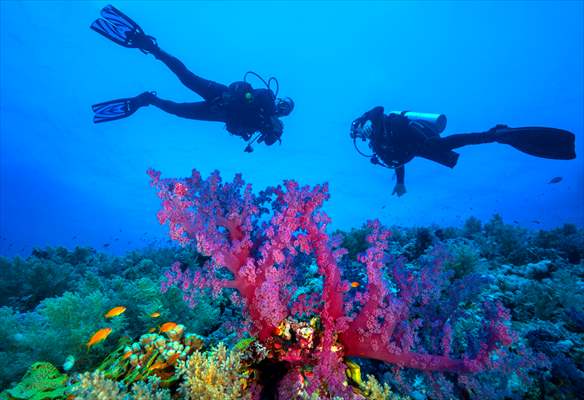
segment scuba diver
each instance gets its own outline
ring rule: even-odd
[[[386,115],[383,107],[379,106],[372,109],[353,121],[350,135],[358,152],[369,159],[375,165],[379,165],[395,170],[397,181],[392,193],[400,197],[406,193],[404,165],[416,157],[422,157],[451,168],[457,164],[459,154],[453,150],[464,146],[488,143],[503,143],[523,152],[538,157],[561,160],[570,160],[575,158],[575,137],[573,133],[561,129],[541,127],[529,127],[511,128],[505,125],[498,125],[485,132],[455,134],[440,138],[440,133],[446,128],[446,117],[442,114],[431,114],[403,111],[392,111]],[[357,138],[367,142],[373,154],[365,154],[357,147]]]
[[[228,86],[202,78],[189,71],[181,61],[160,49],[155,38],[146,34],[135,22],[110,4],[101,10],[101,17],[92,23],[91,28],[105,37],[122,46],[129,48],[136,48],[147,54],[151,54],[166,65],[179,79],[187,87],[202,97],[204,101],[188,103],[178,103],[157,97],[156,92],[145,92],[135,97],[113,100],[93,105],[95,123],[106,122],[128,117],[144,106],[153,105],[166,112],[184,118],[199,120],[224,122],[228,131],[248,142],[245,152],[253,151],[251,145],[256,141],[270,146],[281,139],[283,131],[283,124],[280,118],[289,115],[295,107],[291,98],[278,98],[279,85],[277,79],[272,77],[266,81],[257,74],[251,71],[246,73],[243,81],[234,82]],[[266,89],[254,89],[247,81],[248,75],[254,75],[265,84]],[[273,82],[276,86],[275,92],[270,88]]]

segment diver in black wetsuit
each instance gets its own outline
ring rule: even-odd
[[[145,34],[137,24],[110,4],[101,11],[102,18],[97,19],[91,26],[96,32],[125,47],[136,48],[147,54],[151,54],[169,67],[177,76],[184,85],[202,97],[205,101],[185,103],[178,103],[157,97],[155,92],[145,92],[136,97],[113,100],[97,104],[92,107],[95,114],[94,119],[96,123],[110,121],[130,116],[141,107],[153,105],[166,112],[185,118],[208,121],[217,121],[226,123],[226,129],[231,133],[240,137],[249,142],[246,151],[252,151],[251,145],[255,140],[271,145],[280,140],[283,132],[283,124],[279,117],[290,115],[295,105],[291,98],[277,99],[278,85],[275,93],[271,90],[270,83],[278,81],[271,77],[267,82],[253,72],[246,73],[243,81],[234,82],[228,86],[202,78],[189,71],[181,61],[159,48],[154,37]],[[248,74],[253,74],[262,80],[267,87],[264,89],[254,89],[246,80]],[[254,137],[256,131],[260,134]]]
[[[485,132],[457,134],[444,137],[439,137],[446,125],[446,116],[439,114],[424,114],[412,112],[392,112],[385,116],[383,107],[377,106],[352,122],[351,136],[356,146],[356,139],[369,140],[369,146],[373,154],[367,155],[358,150],[363,155],[370,158],[371,163],[395,169],[397,181],[392,194],[400,196],[406,193],[404,165],[417,156],[422,157],[452,168],[456,165],[459,155],[453,149],[469,145],[488,143],[501,143],[510,145],[521,151],[534,156],[551,159],[570,160],[575,158],[575,136],[570,132],[556,128],[534,127],[510,128],[504,125],[498,125]]]

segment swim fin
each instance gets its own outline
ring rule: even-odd
[[[104,18],[99,18],[92,23],[90,28],[107,38],[120,45],[129,48],[137,48],[146,54],[150,52],[153,48],[157,47],[156,40],[154,37],[145,34],[141,27],[130,18],[111,5],[108,5],[101,10],[101,16]]]
[[[156,93],[154,90],[149,92],[145,92],[135,97],[118,99],[108,101],[92,105],[92,109],[95,114],[93,120],[94,123],[106,122],[120,119],[128,117],[135,113],[140,107],[151,105],[156,98]]]
[[[538,127],[528,127],[510,128],[504,125],[499,125],[491,130],[496,133],[496,142],[510,145],[518,150],[531,155],[544,158],[562,160],[570,160],[576,158],[575,149],[575,135],[568,131],[556,128]]]
[[[133,98],[126,98],[122,99],[119,99],[103,102],[91,106],[95,114],[93,120],[94,123],[98,123],[111,121],[128,117],[134,113],[139,107],[133,106],[132,102]]]

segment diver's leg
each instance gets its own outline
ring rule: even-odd
[[[168,113],[184,118],[207,121],[211,121],[226,122],[226,117],[224,113],[212,106],[206,101],[190,103],[179,103],[154,97],[149,103]]]
[[[184,85],[201,96],[207,101],[211,101],[220,96],[229,89],[225,85],[199,77],[192,72],[177,58],[156,47],[150,51],[156,58],[164,63],[179,79]]]
[[[534,156],[551,159],[570,160],[576,158],[575,149],[575,135],[568,131],[560,129],[543,127],[528,127],[512,128],[502,125],[498,125],[487,132],[460,134],[451,135],[443,138],[431,138],[437,141],[439,147],[451,150],[462,146],[496,142],[509,145],[520,151]]]
[[[436,142],[441,148],[447,150],[451,150],[465,146],[470,145],[475,145],[487,143],[491,143],[496,142],[497,138],[496,132],[488,131],[487,132],[469,133],[459,134],[455,134],[444,137],[435,137],[428,139]]]

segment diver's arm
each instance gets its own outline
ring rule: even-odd
[[[366,126],[367,121],[370,121],[374,132],[378,131],[378,127],[383,126],[384,108],[382,106],[378,106],[366,112],[361,116],[353,121],[351,125],[351,138],[358,137],[363,135],[362,129]],[[370,134],[370,132],[365,134],[366,136]]]
[[[365,121],[370,121],[374,123],[378,122],[380,118],[384,116],[384,109],[382,106],[378,106],[366,112],[360,117],[353,121],[352,126],[355,128],[359,127],[360,129],[367,122]]]
[[[405,177],[405,169],[404,165],[398,166],[395,170],[397,181],[392,193],[400,197],[406,193],[406,188],[404,183]]]
[[[362,116],[366,118],[367,119],[372,121],[376,120],[384,115],[384,107],[382,106],[377,106],[367,112]]]
[[[404,184],[405,176],[405,168],[403,164],[395,169],[397,184]]]
[[[368,120],[372,122],[374,124],[378,124],[383,117],[384,115],[384,107],[382,106],[378,106],[364,113],[359,119],[360,120],[364,122]]]

